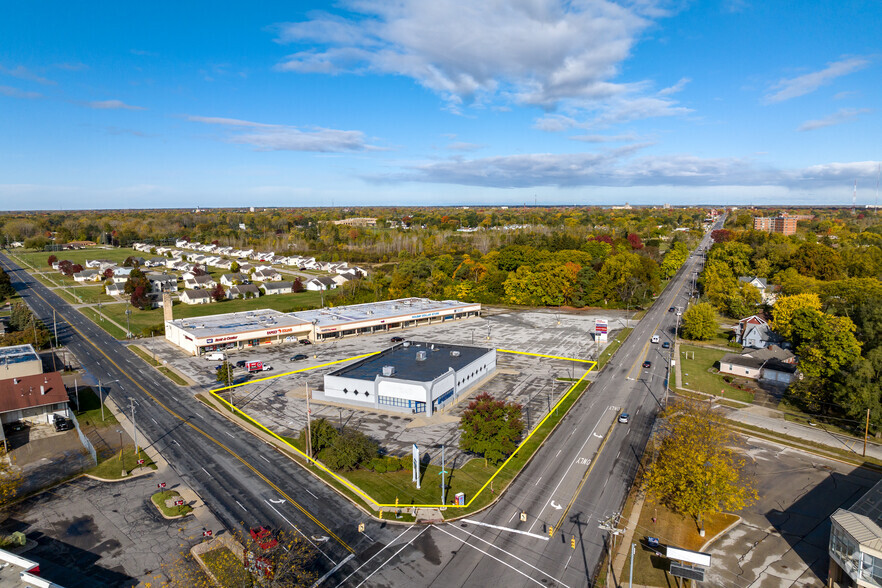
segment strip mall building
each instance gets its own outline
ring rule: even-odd
[[[260,346],[295,342],[304,338],[314,342],[380,332],[396,331],[411,327],[441,323],[480,315],[481,304],[455,301],[436,301],[420,298],[407,298],[396,300],[288,313],[268,309],[165,321],[166,339],[194,356],[215,351],[233,351]]]

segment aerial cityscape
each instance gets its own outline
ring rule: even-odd
[[[578,0],[391,2],[342,0],[337,3],[74,5],[50,2],[9,6],[0,20],[0,172],[0,586],[42,588],[119,587],[561,587],[882,588],[882,222],[879,216],[879,3],[811,4]]]

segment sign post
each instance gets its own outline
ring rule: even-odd
[[[412,467],[413,475],[413,479],[412,481],[416,483],[416,487],[419,491],[420,487],[420,463],[419,450],[417,445],[413,443],[413,462]]]
[[[608,339],[608,324],[606,319],[595,319],[595,338],[597,342],[602,343],[606,343]]]

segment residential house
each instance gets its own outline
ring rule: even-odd
[[[89,270],[85,270],[73,274],[74,280],[81,283],[90,282],[100,282],[102,277],[98,270],[90,269]]]
[[[780,336],[773,332],[766,319],[760,315],[752,315],[752,316],[741,319],[735,327],[734,331],[736,338],[736,342],[745,347],[758,348],[763,348],[771,344],[780,344],[781,340]]]
[[[201,289],[194,289],[190,290],[185,290],[180,296],[181,303],[194,305],[195,304],[207,304],[211,302],[212,298],[208,291]]]
[[[219,259],[213,263],[213,267],[216,267],[220,269],[224,269],[229,270],[232,266],[232,260],[226,259]]]
[[[151,273],[146,276],[151,285],[152,292],[177,292],[178,290],[177,276],[168,274]]]
[[[176,247],[183,248],[188,246],[189,242],[185,239],[179,239],[175,242]]]
[[[69,417],[68,404],[68,394],[62,380],[61,372],[49,372],[40,374],[10,378],[0,380],[0,421],[4,424],[20,421],[26,421],[32,423],[52,424],[54,415]]]
[[[251,269],[255,267],[252,264],[245,262],[239,264],[239,271],[242,273],[250,273]]]
[[[214,289],[217,285],[210,275],[194,275],[192,273],[184,275],[184,286],[188,289]]]
[[[121,296],[125,295],[125,284],[115,283],[110,283],[105,286],[105,291],[108,296]]]
[[[252,279],[256,281],[272,281],[276,282],[281,281],[282,277],[280,273],[276,270],[268,267],[264,267],[257,270],[252,274]]]
[[[337,285],[332,278],[324,276],[313,278],[307,281],[305,285],[306,290],[315,291],[335,289]]]
[[[290,294],[293,290],[293,282],[287,281],[281,281],[277,282],[268,282],[261,285],[260,287],[266,295],[283,294]]]
[[[226,295],[228,299],[251,298],[256,298],[260,296],[260,291],[256,285],[250,284],[242,284],[240,285],[232,285],[227,291]]]
[[[788,385],[797,377],[796,359],[793,353],[775,345],[760,349],[746,349],[740,354],[727,354],[719,360],[719,371],[723,374],[729,374],[752,379],[756,379]]]
[[[116,265],[116,263],[109,260],[95,259],[90,260],[86,260],[84,267],[92,269],[106,269],[106,267],[112,267]],[[104,265],[104,268],[101,266]]]
[[[221,276],[220,283],[225,286],[232,286],[237,283],[244,284],[249,282],[249,276],[245,274],[241,273],[232,273],[228,274],[224,274]]]
[[[354,273],[347,273],[345,274],[338,274],[331,277],[331,280],[335,283],[338,288],[343,285],[350,280],[354,279]]]
[[[746,283],[756,288],[761,293],[761,302],[764,304],[774,304],[777,295],[774,292],[774,286],[768,284],[766,279],[754,276],[740,276],[738,278],[739,282]]]
[[[153,267],[160,267],[165,266],[166,258],[162,257],[156,257],[148,260],[144,263],[144,267],[150,268]]]

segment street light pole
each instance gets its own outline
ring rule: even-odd
[[[130,402],[132,418],[133,435],[134,439],[135,451],[135,455],[136,461],[138,458],[139,450],[137,432],[135,417],[135,410],[134,399],[130,397]]]

